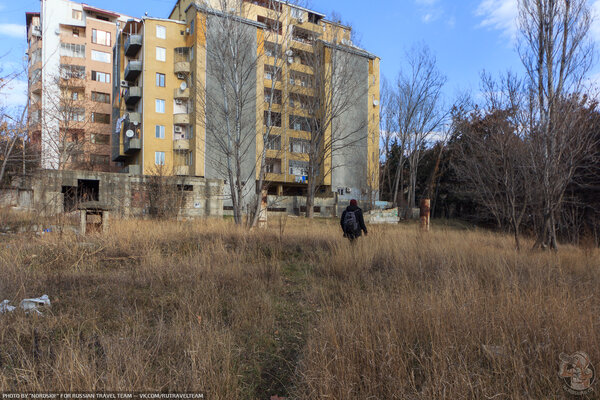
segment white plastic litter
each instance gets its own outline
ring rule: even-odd
[[[7,300],[3,300],[0,304],[0,313],[10,312],[14,311],[15,307],[8,304],[11,301]]]
[[[26,313],[33,312],[41,315],[42,313],[39,309],[39,307],[51,306],[50,301],[48,295],[44,295],[37,298],[23,299],[20,303],[20,308],[24,310]],[[0,305],[0,313],[11,312],[17,308],[9,305],[10,300],[4,300]]]

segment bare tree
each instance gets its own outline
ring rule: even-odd
[[[0,168],[0,183],[3,182],[4,177],[7,167],[13,166],[13,169],[23,162],[25,162],[25,158],[21,159],[21,154],[16,154],[17,146],[20,143],[24,152],[27,131],[26,114],[28,108],[24,106],[17,120],[6,113],[0,113],[0,146],[2,162]]]
[[[592,64],[593,47],[588,35],[592,19],[586,0],[519,0],[519,16],[520,40],[518,44],[518,51],[526,70],[532,92],[530,133],[532,144],[530,158],[539,186],[536,208],[540,210],[536,247],[557,249],[556,227],[557,221],[556,214],[563,202],[565,191],[578,167],[589,154],[590,144],[590,135],[579,122],[578,113],[574,112],[581,104],[580,100],[567,99],[572,94],[584,93],[583,81]]]
[[[266,152],[281,146],[279,136],[272,134],[273,127],[281,126],[281,111],[276,111],[285,101],[285,94],[280,88],[285,54],[286,32],[282,3],[270,0],[260,3],[269,9],[268,16],[255,23],[246,18],[248,4],[240,0],[218,0],[216,8],[201,9],[206,15],[206,25],[201,27],[206,37],[207,73],[207,87],[205,92],[196,96],[198,123],[205,124],[207,148],[207,168],[212,168],[212,175],[222,175],[228,187],[236,224],[242,224],[244,212],[249,211],[248,226],[256,226],[261,208],[260,194],[266,188],[267,174],[272,172]],[[264,93],[257,93],[257,70],[264,65],[265,77],[271,77],[270,87],[264,89]],[[257,41],[257,28],[262,34]]]
[[[408,51],[406,55],[408,66],[407,71],[399,74],[397,84],[398,128],[401,150],[394,182],[394,193],[393,200],[397,205],[400,179],[405,161],[409,162],[409,188],[407,202],[409,207],[415,207],[415,196],[418,165],[421,159],[421,151],[428,143],[429,139],[441,125],[447,115],[442,104],[442,90],[447,78],[439,71],[435,57],[425,45],[418,45]]]
[[[387,193],[394,193],[394,190],[391,176],[392,172],[391,166],[389,161],[391,156],[393,140],[398,137],[398,122],[397,113],[398,109],[396,103],[397,99],[397,95],[394,89],[385,78],[382,81],[380,92],[380,132],[383,146],[380,150],[380,155],[385,161],[381,173],[381,185],[387,187]]]
[[[297,92],[296,96],[304,112],[298,115],[290,115],[290,128],[310,132],[309,137],[304,144],[307,161],[298,167],[307,178],[306,209],[306,217],[312,218],[314,214],[314,205],[315,197],[326,176],[330,176],[335,168],[348,167],[342,162],[334,162],[333,157],[343,155],[346,160],[356,160],[359,143],[368,136],[367,128],[368,119],[349,118],[355,108],[360,105],[368,91],[370,82],[365,82],[361,74],[360,63],[364,61],[364,52],[342,40],[347,32],[342,27],[334,25],[330,34],[331,42],[315,36],[300,38],[312,43],[312,52],[304,52],[299,55],[303,64],[311,67],[314,73],[292,75],[291,80],[298,81],[301,87]]]
[[[531,185],[532,171],[528,162],[529,146],[526,128],[528,115],[527,109],[528,95],[522,83],[513,74],[508,74],[498,83],[484,73],[482,81],[483,85],[484,105],[467,115],[459,112],[453,115],[455,141],[454,146],[455,156],[452,163],[457,174],[465,183],[464,189],[477,204],[493,216],[499,228],[508,226],[514,235],[516,249],[520,249],[520,228],[531,203],[532,192]]]

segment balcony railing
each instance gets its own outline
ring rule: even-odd
[[[132,82],[133,81],[139,76],[142,71],[142,62],[137,60],[133,60],[128,62],[128,64],[125,70],[124,76],[125,80]]]
[[[125,55],[129,57],[131,57],[135,56],[141,47],[142,45],[142,35],[130,35],[125,42]]]

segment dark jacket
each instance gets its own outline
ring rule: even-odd
[[[360,228],[358,231],[354,233],[353,237],[357,237],[361,236],[361,231],[362,231],[366,234],[368,233],[367,230],[364,220],[362,210],[357,206],[351,205],[346,208],[346,210],[342,213],[340,221],[340,223],[343,231],[344,227],[343,224],[345,216],[348,211],[352,211],[354,212]]]

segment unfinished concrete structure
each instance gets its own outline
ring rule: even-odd
[[[0,194],[0,204],[36,212],[44,216],[75,212],[85,203],[94,202],[102,204],[104,209],[110,209],[112,215],[119,217],[142,217],[151,216],[165,209],[173,211],[172,217],[186,218],[193,217],[218,217],[223,215],[223,181],[192,177],[164,177],[159,180],[155,177],[129,176],[124,174],[103,172],[42,170],[35,174],[25,177],[18,176],[13,179],[10,187],[3,189]]]

